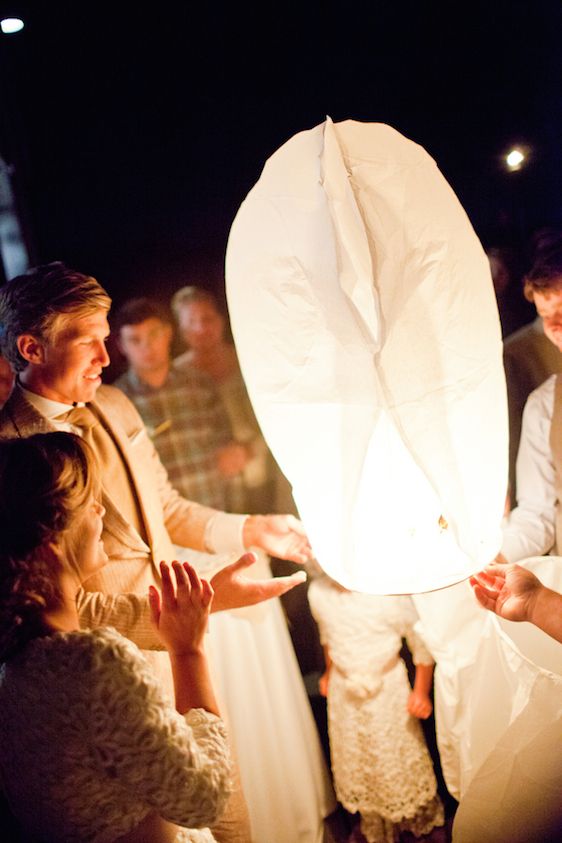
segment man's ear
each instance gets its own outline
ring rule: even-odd
[[[20,354],[27,362],[34,364],[42,364],[45,360],[45,351],[44,344],[31,334],[23,334],[17,337],[17,347]]]

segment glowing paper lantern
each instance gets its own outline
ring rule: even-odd
[[[238,354],[253,405],[268,444],[293,487],[294,496],[321,566],[345,587],[375,593],[409,593],[445,587],[482,568],[498,552],[507,473],[507,422],[500,328],[488,262],[460,204],[427,152],[386,125],[347,121],[336,125],[330,121],[293,137],[268,160],[260,179],[240,208],[230,234],[226,265],[228,302]]]
[[[497,843],[522,843],[562,839],[554,833],[562,821],[562,757],[560,751],[560,738],[562,734],[562,645],[531,624],[510,622],[480,608],[465,582],[443,592],[419,595],[414,598],[421,620],[420,631],[436,659],[435,709],[440,757],[448,789],[460,802],[453,829],[454,843],[470,843],[487,840]],[[534,557],[519,563],[530,568],[548,588],[562,592],[562,559],[558,557]]]

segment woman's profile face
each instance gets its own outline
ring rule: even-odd
[[[100,570],[108,562],[108,557],[104,549],[102,537],[104,508],[100,502],[93,498],[78,521],[74,528],[76,538],[74,539],[76,551],[76,556],[81,583]]]
[[[182,305],[179,311],[179,328],[182,338],[188,346],[196,351],[209,351],[221,343],[224,329],[224,319],[212,304],[204,300]]]

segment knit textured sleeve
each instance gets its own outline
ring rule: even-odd
[[[136,647],[113,630],[105,629],[93,634],[95,645],[92,652],[92,686],[89,725],[92,751],[100,772],[114,778],[116,787],[134,794],[135,798],[144,801],[166,819],[184,827],[200,827],[212,824],[221,813],[229,793],[230,765],[224,725],[221,719],[201,709],[193,709],[184,716],[179,714],[161,690],[146,661]]]

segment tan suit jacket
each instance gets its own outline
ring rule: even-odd
[[[184,499],[171,486],[166,472],[134,406],[120,390],[103,385],[90,406],[112,437],[125,463],[138,501],[147,539],[147,544],[119,510],[119,503],[112,498],[110,489],[103,487],[103,504],[106,510],[102,539],[110,560],[105,568],[86,582],[78,602],[82,624],[86,627],[105,625],[113,626],[144,649],[161,648],[149,623],[146,599],[148,585],[160,583],[158,565],[161,560],[171,561],[174,557],[173,543],[204,551],[204,535],[206,524],[215,511]],[[0,438],[26,437],[39,432],[52,432],[56,428],[30,404],[17,387],[0,413]]]

